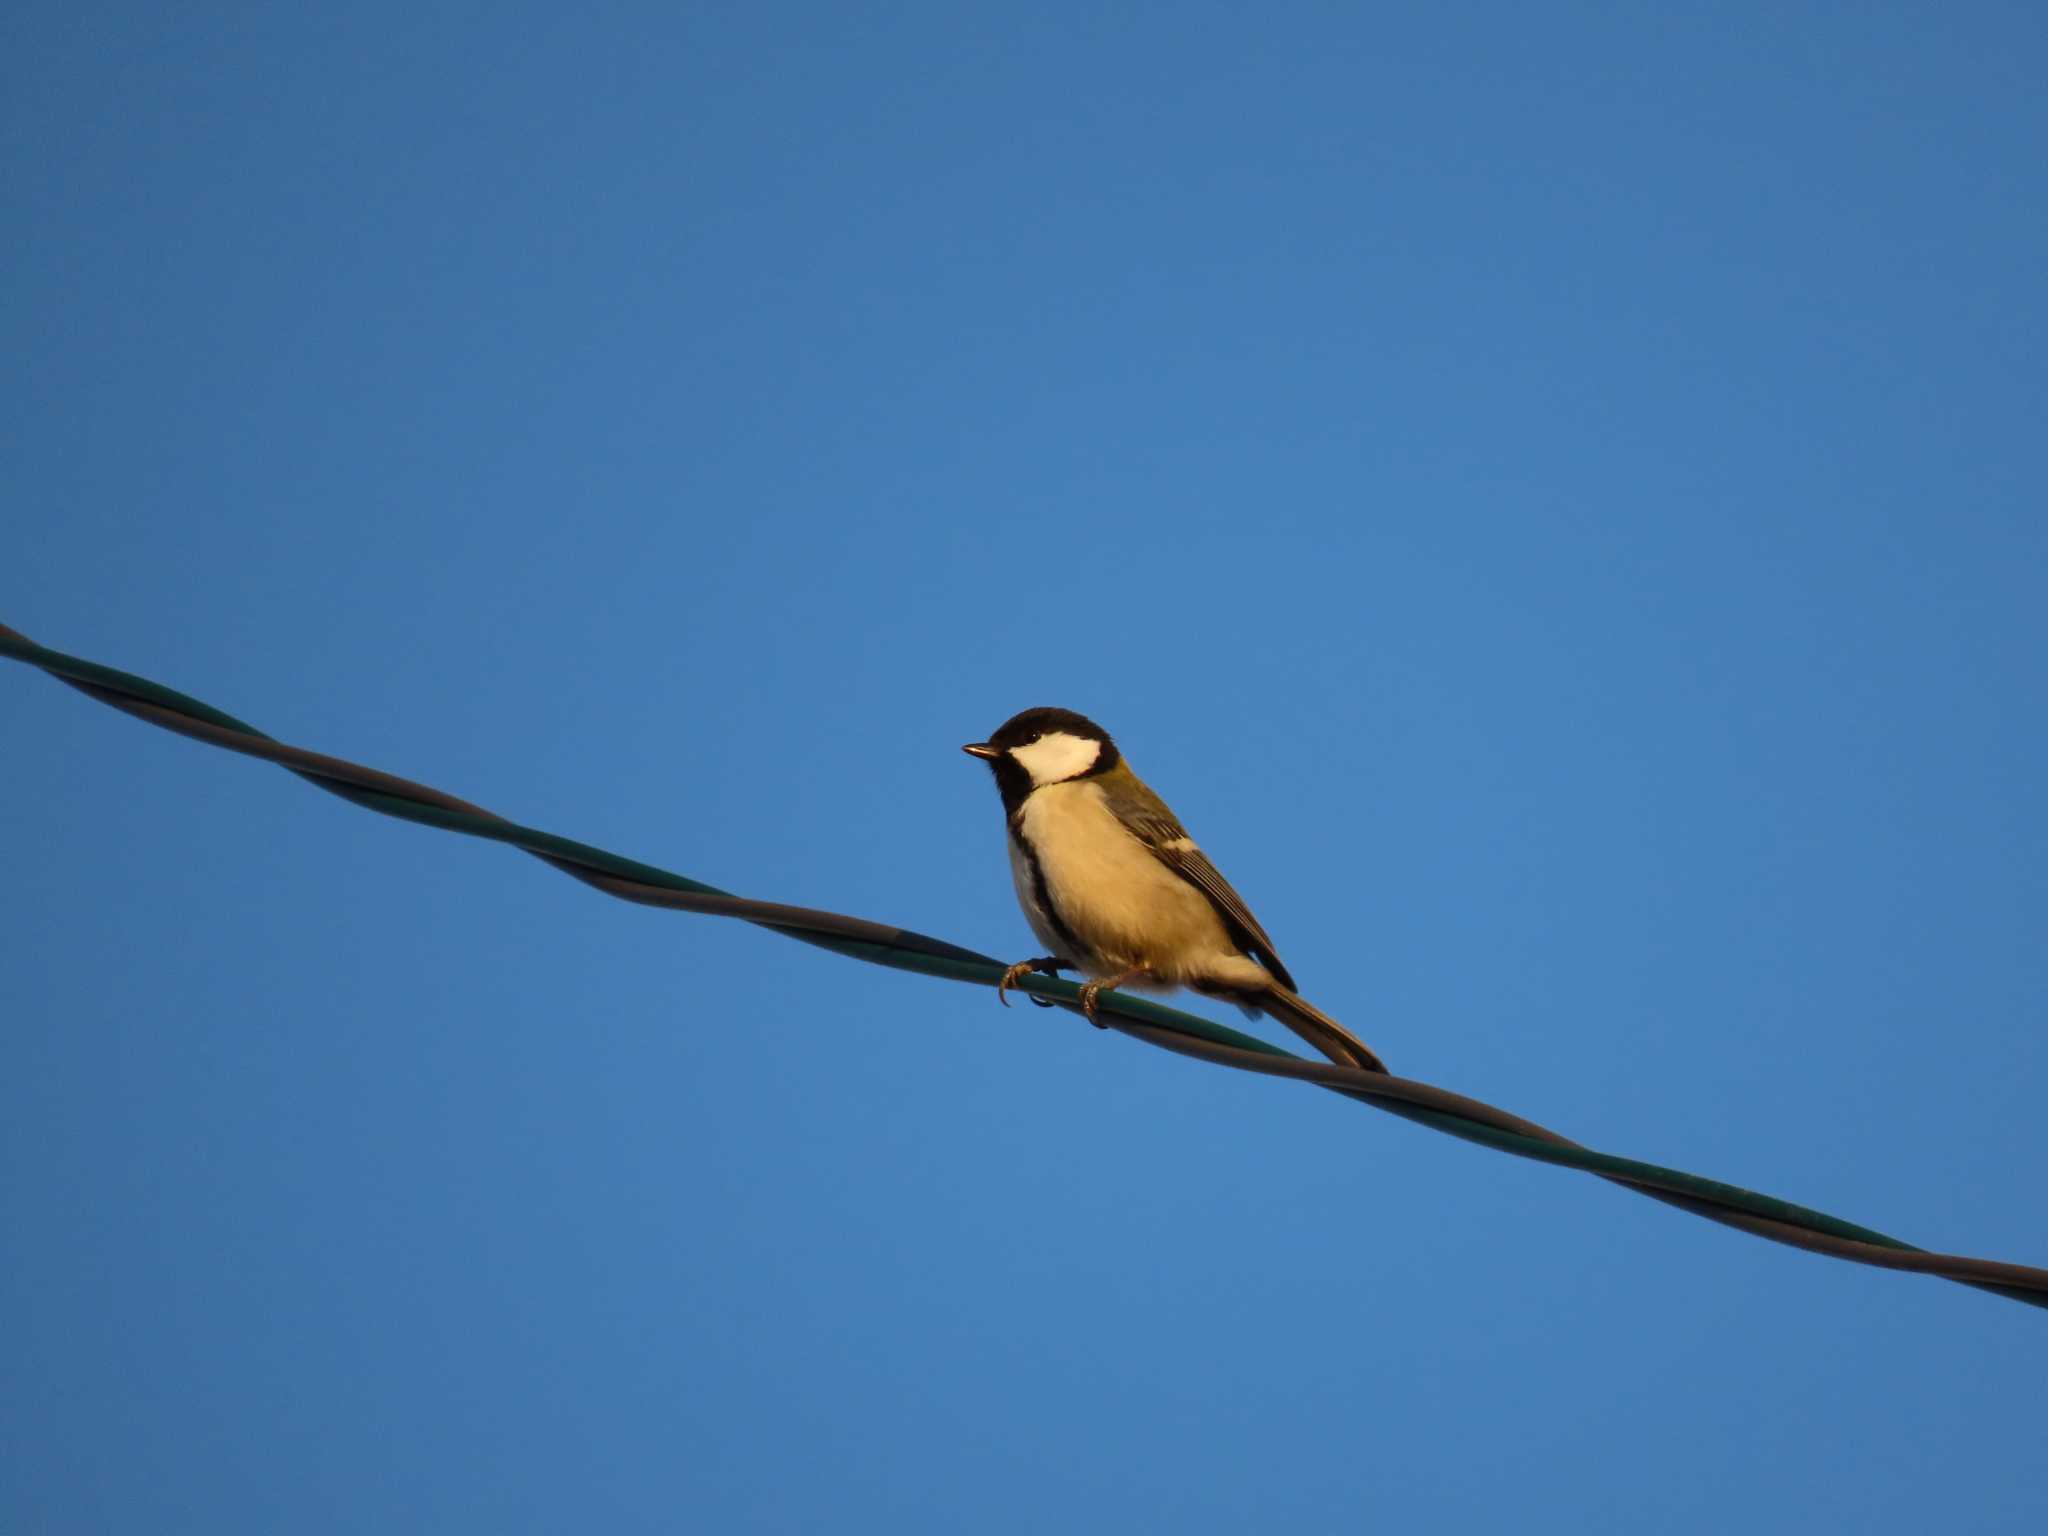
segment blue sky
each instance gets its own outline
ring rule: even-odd
[[[517,818],[753,895],[871,915],[1021,958],[995,794],[957,747],[1028,704],[1097,715],[1249,898],[1307,992],[1409,1074],[1499,1102],[1598,1146],[1768,1190],[1945,1250],[2048,1263],[2045,519],[2047,22],[2032,5],[1400,7],[59,6],[28,0],[0,47],[2,619],[43,642],[180,686],[290,741],[423,779]],[[741,926],[614,904],[506,850],[368,816],[279,772],[155,732],[13,666],[1,669],[0,1188],[0,1525],[33,1532],[885,1530],[2041,1530],[2042,1315],[1988,1295],[1783,1251],[1564,1172],[1513,1162],[1301,1087],[1223,1072],[970,989],[855,965]]]

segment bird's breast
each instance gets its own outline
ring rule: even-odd
[[[1228,933],[1207,897],[1161,862],[1113,813],[1098,785],[1081,781],[1041,787],[1026,798],[1016,815],[1014,834],[1021,847],[1014,863],[1020,898],[1037,928],[1040,907],[1050,929],[1064,931],[1074,961],[1101,973],[1141,964],[1173,980],[1205,970],[1209,961],[1235,952]],[[1052,942],[1057,934],[1041,930],[1040,936]]]

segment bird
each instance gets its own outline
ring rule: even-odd
[[[1247,1014],[1273,1017],[1335,1063],[1385,1073],[1381,1058],[1336,1021],[1302,998],[1263,927],[1159,796],[1137,777],[1106,729],[1072,710],[1037,706],[1014,715],[987,738],[961,749],[990,766],[1006,813],[1011,869],[1019,902],[1029,925],[1050,953],[1009,966],[997,986],[1000,1001],[1024,974],[1074,970],[1088,977],[1079,997],[1084,1014],[1096,1025],[1100,992],[1121,987],[1160,992],[1182,987],[1233,1002]]]

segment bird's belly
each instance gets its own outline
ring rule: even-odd
[[[1095,786],[1082,783],[1042,787],[1023,803],[1017,831],[1037,860],[1037,871],[1013,838],[1012,863],[1020,901],[1036,933],[1056,953],[1098,977],[1142,966],[1168,986],[1208,975],[1239,956],[1223,923],[1205,895],[1166,866],[1118,821]]]

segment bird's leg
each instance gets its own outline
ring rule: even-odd
[[[1127,982],[1149,974],[1145,966],[1135,966],[1113,976],[1089,981],[1082,986],[1080,992],[1080,1005],[1089,1022],[1102,1029],[1109,1028],[1097,1016],[1098,997],[1103,990],[1116,988]]]
[[[1051,956],[1047,956],[1017,962],[1006,969],[998,984],[998,997],[1003,1006],[1008,1007],[1007,992],[1025,975],[1035,972],[1056,976],[1061,968],[1072,968],[1070,963]],[[1027,993],[1033,1002],[1043,1006],[1053,1006],[1050,1002]]]

